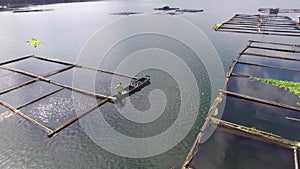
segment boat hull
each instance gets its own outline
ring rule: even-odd
[[[141,89],[149,84],[150,84],[150,76],[146,75],[147,76],[144,76],[136,80],[132,81],[129,85],[125,87],[123,92],[121,94],[117,94],[116,97],[116,101],[120,100],[124,98],[128,97],[136,92],[141,90]]]

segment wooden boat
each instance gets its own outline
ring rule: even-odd
[[[149,84],[150,84],[150,76],[148,75],[146,75],[136,80],[132,80],[130,84],[126,87],[125,86],[124,91],[119,94],[116,95],[116,99],[115,101],[122,99],[129,96],[137,91],[141,90],[144,87]]]
[[[158,8],[154,8],[154,10],[161,10],[165,11],[174,10],[178,10],[180,9],[175,7],[163,6],[165,7]]]

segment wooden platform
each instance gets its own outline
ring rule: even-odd
[[[277,80],[286,79],[293,79],[300,80],[300,68],[299,64],[300,58],[300,46],[296,44],[291,44],[268,42],[256,41],[250,40],[248,44],[233,61],[226,76],[226,81],[223,89],[221,90],[218,98],[216,98],[209,111],[206,120],[201,129],[182,167],[184,169],[193,168],[201,166],[200,161],[207,161],[207,154],[198,154],[201,148],[207,146],[204,140],[208,132],[212,132],[212,130],[218,130],[218,133],[222,132],[251,140],[255,140],[257,143],[262,142],[268,145],[272,145],[282,147],[293,155],[293,159],[288,160],[295,162],[290,165],[298,169],[298,159],[297,155],[300,148],[300,137],[296,134],[289,135],[284,129],[289,129],[288,133],[298,133],[300,125],[300,108],[295,102],[289,101],[292,98],[285,98],[279,93],[267,92],[267,95],[256,95],[250,88],[249,84],[253,83],[249,77],[254,76],[274,76]],[[286,74],[268,74],[262,71],[267,68],[271,72],[283,72]],[[238,112],[229,112],[232,110],[241,110],[250,114],[245,114]],[[224,106],[225,114],[220,114],[219,109]],[[269,128],[268,124],[277,125],[276,129]],[[263,84],[259,86],[269,89],[270,87]],[[246,103],[252,106],[242,107]],[[262,92],[262,90],[256,88],[257,92]],[[238,163],[243,161],[235,158]],[[255,117],[251,119],[244,119],[247,117]],[[287,93],[288,97],[294,95]],[[236,90],[236,85],[240,86]],[[237,104],[237,99],[241,102]],[[226,104],[223,102],[226,98]],[[218,152],[219,155],[224,152]],[[242,118],[241,115],[247,116]],[[272,97],[267,96],[272,94]],[[215,146],[208,144],[212,147]],[[249,126],[249,120],[251,123]],[[214,152],[215,150],[209,151]],[[293,65],[289,67],[286,66]]]
[[[297,23],[287,16],[279,15],[256,15],[240,14],[236,14],[234,17],[225,22],[221,24],[216,24],[213,28],[217,31],[231,32],[238,33],[260,34],[267,35],[290,36],[299,37],[300,35],[300,28],[298,23]]]

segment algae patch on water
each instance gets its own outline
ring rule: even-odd
[[[282,88],[283,88],[289,92],[294,94],[300,98],[300,82],[289,81],[283,80],[278,80],[265,78],[261,78],[250,76],[249,79],[267,84],[270,84],[277,87]],[[300,102],[297,102],[296,105],[299,106],[300,106]]]

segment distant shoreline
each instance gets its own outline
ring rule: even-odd
[[[84,2],[100,1],[104,1],[102,0],[53,0],[55,1],[46,0],[40,1],[42,0],[32,0],[27,3],[25,3],[25,1],[20,0],[19,2],[11,3],[3,3],[5,2],[0,3],[0,12],[9,11],[19,10],[23,8],[27,8],[38,5],[48,5],[52,4],[67,3]]]

